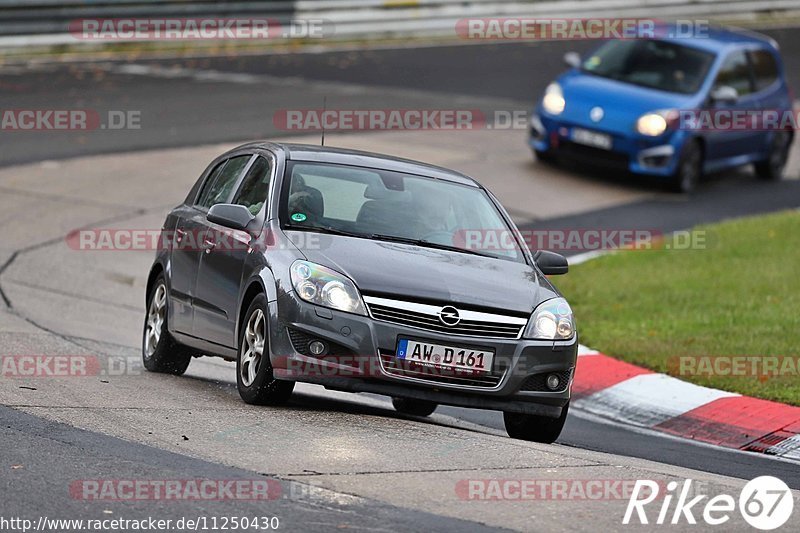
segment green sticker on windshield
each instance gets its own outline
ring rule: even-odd
[[[306,214],[300,213],[294,213],[291,217],[292,220],[297,222],[301,222],[305,221],[307,218]]]

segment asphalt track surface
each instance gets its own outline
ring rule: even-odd
[[[320,108],[325,97],[330,109],[438,108],[461,108],[469,104],[487,111],[497,109],[529,110],[551,79],[564,70],[562,55],[569,50],[584,52],[596,45],[588,41],[559,41],[553,42],[488,44],[297,54],[286,54],[184,59],[139,60],[134,62],[55,65],[34,72],[24,66],[10,65],[4,67],[4,77],[0,82],[0,97],[14,102],[17,109],[53,108],[54,101],[65,108],[112,109],[141,111],[142,131],[98,131],[68,139],[62,134],[32,133],[0,136],[0,165],[102,153],[206,144],[269,137],[281,133],[273,124],[274,110]],[[790,85],[800,91],[800,42],[795,28],[765,30],[780,44]],[[138,75],[147,68],[163,70],[162,76]]]
[[[0,81],[0,96],[18,108],[44,108],[48,107],[141,110],[143,126],[142,131],[99,132],[66,136],[56,133],[0,134],[0,167],[89,155],[228,142],[286,134],[276,130],[271,118],[276,109],[321,107],[322,98],[327,96],[329,107],[360,108],[477,106],[482,109],[528,109],[533,98],[562,67],[561,56],[566,49],[586,49],[587,42],[489,45],[362,51],[228,58],[139,61],[136,68],[112,63],[47,66],[32,70],[14,69]],[[33,464],[30,449],[39,449],[37,471],[15,471],[4,495],[19,490],[9,508],[32,513],[37,510],[18,487],[35,487],[37,492],[53,490],[51,501],[62,512],[79,509],[80,504],[56,497],[68,481],[91,474],[65,469],[85,455],[103,460],[98,450],[108,450],[109,457],[132,457],[130,463],[107,465],[117,478],[147,476],[149,465],[170,465],[175,476],[238,477],[247,473],[216,470],[226,467],[87,432],[4,409],[0,415],[5,427],[2,448],[13,451],[6,464]],[[525,227],[627,227],[647,223],[647,227],[668,231],[690,227],[695,224],[800,205],[800,180],[764,185],[733,173],[717,177],[691,198],[657,195],[600,209],[529,220]],[[777,475],[794,488],[800,488],[800,468],[793,464],[639,432],[579,416],[572,416],[559,442],[565,446],[649,460],[741,479],[767,474]],[[459,528],[459,522],[432,515],[405,513],[390,505],[364,500],[350,510],[364,527],[390,522],[411,530]],[[783,49],[791,84],[800,88],[800,41],[795,30],[772,30]],[[499,414],[443,407],[436,413],[491,430],[503,429]],[[322,529],[342,519],[340,510],[309,508]],[[300,522],[314,520],[294,505],[290,514]],[[220,81],[227,72],[241,76],[238,82]],[[605,179],[589,174],[581,178],[590,181]],[[183,508],[172,506],[169,511],[181,516]],[[434,425],[450,423],[434,417]],[[285,504],[275,501],[276,514]],[[622,181],[621,187],[642,187]],[[113,201],[115,190],[105,193]]]
[[[102,520],[155,518],[176,524],[183,518],[198,521],[201,516],[278,518],[282,530],[329,531],[339,529],[374,530],[396,529],[413,532],[442,531],[451,532],[493,530],[474,523],[422,512],[410,513],[401,508],[359,498],[343,501],[320,490],[311,495],[308,486],[292,481],[280,481],[245,470],[225,466],[49,421],[0,406],[0,419],[4,426],[0,444],[3,448],[3,461],[9,471],[3,495],[4,516],[43,517],[51,519],[77,518]],[[111,471],[118,480],[149,479],[209,479],[231,481],[269,481],[270,499],[262,501],[227,500],[203,502],[202,508],[192,501],[139,501],[105,502],[102,510],[77,497],[65,498],[64,489],[79,480],[105,479]],[[292,493],[312,497],[292,498]],[[14,464],[25,467],[12,469]]]

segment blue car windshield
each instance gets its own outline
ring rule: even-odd
[[[655,40],[618,40],[607,42],[583,62],[581,70],[586,73],[640,86],[681,94],[693,94],[699,90],[715,58],[713,53],[665,41]]]

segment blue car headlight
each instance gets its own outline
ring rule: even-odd
[[[673,110],[659,110],[646,113],[638,118],[636,124],[636,131],[642,135],[653,137],[659,136],[666,132],[669,127],[677,119],[677,111]]]
[[[566,340],[572,338],[575,332],[575,324],[572,311],[566,299],[559,297],[544,302],[535,309],[525,329],[524,338],[530,339],[547,340]]]
[[[542,102],[542,108],[548,113],[554,115],[559,115],[564,111],[566,104],[561,86],[558,83],[554,82],[547,86]]]
[[[310,303],[350,313],[366,315],[366,310],[359,291],[351,280],[342,274],[324,266],[303,260],[297,260],[291,265],[290,270],[292,284],[297,294],[301,299]]]

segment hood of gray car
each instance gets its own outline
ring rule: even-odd
[[[302,249],[308,260],[335,269],[353,279],[362,293],[398,299],[423,300],[442,303],[451,303],[524,313],[530,313],[540,301],[557,296],[547,281],[537,282],[536,272],[527,264],[405,244],[342,236],[320,235],[318,246]]]

